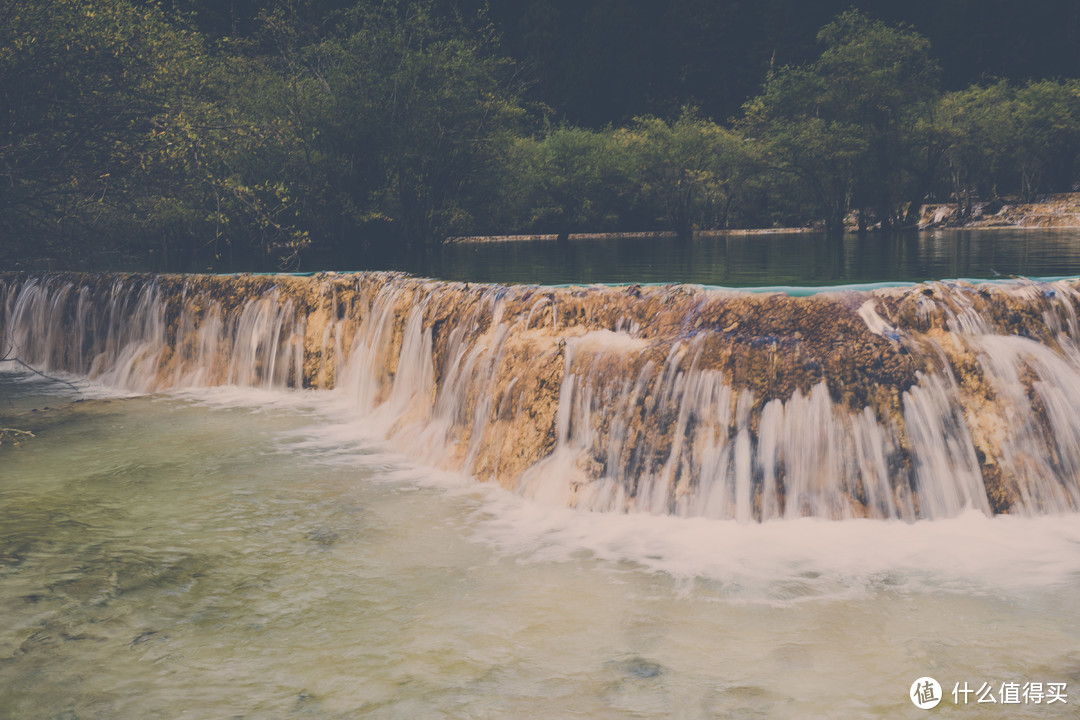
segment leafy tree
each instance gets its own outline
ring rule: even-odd
[[[763,93],[745,106],[745,130],[763,142],[776,169],[797,174],[814,190],[829,230],[840,230],[847,211],[853,203],[864,218],[870,206],[884,227],[894,222],[906,194],[903,158],[909,150],[920,117],[928,113],[937,94],[937,67],[929,54],[928,42],[909,28],[888,26],[850,9],[822,29],[818,37],[824,49],[816,62],[806,67],[784,67],[768,78]]]
[[[383,137],[381,158],[386,180],[382,205],[401,227],[406,238],[420,242],[441,242],[449,232],[469,230],[474,223],[473,210],[492,189],[492,172],[499,152],[509,139],[508,132],[523,115],[514,95],[502,82],[502,62],[488,54],[472,39],[460,31],[445,37],[429,16],[422,15],[407,15],[398,37],[400,60],[385,78],[380,94],[384,114],[379,124]],[[430,42],[422,38],[427,32]]]
[[[860,223],[866,206],[873,207],[878,221],[885,227],[897,221],[897,209],[905,199],[904,159],[911,153],[916,127],[937,98],[939,69],[931,56],[929,41],[908,27],[891,27],[850,9],[821,30],[818,37],[825,47],[814,68],[824,84],[818,107],[824,115],[843,119],[859,127],[869,145],[856,176],[855,199],[860,209]]]
[[[974,198],[994,198],[1005,192],[1018,191],[1028,202],[1043,190],[1068,191],[1075,176],[1075,163],[1080,147],[1080,85],[1075,81],[1039,81],[1017,88],[1004,79],[989,85],[974,85],[964,90],[946,94],[941,100],[938,114],[946,144],[945,155],[950,177],[950,188],[958,207],[958,217],[968,217]]]
[[[941,99],[937,115],[940,132],[945,144],[944,155],[948,172],[951,193],[957,205],[957,218],[967,218],[970,214],[975,197],[996,197],[1000,186],[1011,170],[1012,141],[1016,134],[1013,98],[1015,93],[1006,81],[1000,81],[986,86],[972,86],[964,90],[945,94]]]
[[[850,205],[858,168],[870,145],[863,128],[840,119],[823,117],[817,113],[813,100],[820,95],[820,79],[812,71],[798,68],[784,68],[767,83],[763,94],[746,105],[743,126],[744,132],[761,146],[765,166],[775,173],[794,175],[811,191],[817,202],[819,215],[830,232],[842,231],[845,216]]]
[[[43,257],[76,252],[76,238],[82,231],[99,226],[119,195],[128,191],[126,180],[139,166],[140,156],[147,151],[153,131],[152,119],[165,94],[152,58],[163,53],[180,54],[187,39],[168,31],[152,11],[138,11],[124,3],[100,7],[75,0],[50,0],[43,2],[3,0],[0,7],[0,104],[3,108],[0,129],[0,171],[3,175],[0,215],[8,252],[33,245]]]
[[[295,118],[303,147],[298,170],[319,207],[335,210],[329,214],[347,220],[338,234],[343,237],[352,230],[382,224],[414,247],[443,240],[448,233],[468,231],[478,219],[474,215],[492,193],[494,168],[523,112],[508,81],[506,64],[487,49],[485,37],[469,29],[457,15],[437,12],[434,2],[362,2],[338,15],[336,23],[311,25],[303,12],[311,3],[283,3],[262,17],[277,54],[274,64],[285,79],[280,99],[288,116]]]
[[[518,171],[521,185],[517,190],[526,209],[528,226],[540,231],[555,231],[563,240],[573,231],[605,229],[615,225],[629,192],[627,185],[629,177],[625,136],[611,131],[595,131],[571,127],[554,128],[540,139],[522,138],[515,144],[511,157],[512,166]]]
[[[754,170],[748,144],[733,132],[707,120],[703,120],[690,111],[685,112],[671,124],[655,117],[638,118],[627,132],[632,160],[629,170],[641,201],[664,218],[668,226],[685,238],[695,229],[710,226],[726,227],[729,223],[732,206],[747,178]]]
[[[214,100],[215,70],[196,35],[170,25],[157,7],[139,7],[123,1],[65,0],[1,0],[0,5],[0,98],[5,109],[0,127],[0,170],[3,174],[0,215],[7,253],[20,254],[33,246],[33,254],[67,264],[102,250],[138,256],[149,245],[168,255],[192,250],[201,234],[227,241],[232,237],[290,242],[302,239],[278,221],[289,195],[280,181],[245,177],[238,158],[257,141],[257,130]],[[230,233],[208,231],[231,223]]]
[[[1075,162],[1080,146],[1080,82],[1039,81],[1029,83],[1016,91],[1014,98],[1013,123],[1016,131],[1014,160],[1020,179],[1022,196],[1029,201],[1043,188],[1068,190],[1074,175]]]

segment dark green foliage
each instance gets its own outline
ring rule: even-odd
[[[702,228],[818,224],[837,231],[854,218],[862,225],[909,225],[926,199],[955,201],[963,217],[977,200],[1069,190],[1076,181],[1080,148],[1080,82],[1052,78],[1078,68],[1080,11],[1031,2],[1022,18],[1009,3],[850,2],[615,2],[611,0],[279,0],[0,0],[0,263],[31,257],[70,267],[124,262],[196,269],[214,267],[234,253],[257,256],[262,267],[286,267],[310,244],[365,252],[383,244],[419,248],[456,234],[670,229],[685,237]],[[1010,47],[1027,47],[1037,62],[1002,49],[1001,38],[1010,33]],[[977,73],[959,47],[985,59]],[[966,34],[997,47],[992,58]]]
[[[509,173],[517,180],[514,200],[523,212],[526,228],[539,232],[553,232],[563,237],[574,231],[595,231],[616,229],[621,207],[625,207],[630,179],[627,149],[622,137],[611,131],[598,132],[577,128],[554,128],[538,139],[524,138],[516,142],[509,157]]]
[[[847,11],[818,33],[824,50],[816,62],[807,66],[782,68],[767,80],[763,93],[746,105],[744,124],[746,131],[764,145],[772,169],[797,175],[814,193],[827,228],[840,231],[849,208],[858,208],[862,223],[870,212],[885,227],[899,221],[901,205],[908,199],[905,161],[921,138],[916,129],[928,114],[937,95],[937,67],[930,55],[927,41],[907,28],[893,28],[853,11]]]
[[[0,256],[21,254],[32,248],[39,255],[73,253],[79,236],[106,223],[124,222],[109,211],[131,202],[134,186],[155,149],[156,116],[180,93],[184,78],[166,72],[157,60],[164,56],[183,57],[192,52],[188,39],[167,29],[153,10],[139,11],[127,5],[96,7],[72,0],[37,2],[6,0],[0,4],[0,172],[0,231],[6,239]]]
[[[294,178],[309,207],[304,219],[314,234],[342,243],[377,226],[398,240],[419,244],[442,240],[449,233],[471,230],[495,185],[493,164],[504,151],[524,114],[509,86],[506,63],[485,48],[483,36],[469,32],[459,18],[437,14],[433,2],[388,2],[357,5],[337,14],[333,23],[314,22],[311,2],[283,2],[261,15],[265,45],[274,49],[265,61],[265,72],[277,78],[272,97],[262,99],[256,112],[269,116],[286,114],[296,126],[295,146],[288,154],[288,177]]]
[[[946,142],[945,154],[951,182],[950,191],[956,199],[962,215],[969,213],[972,198],[990,199],[1009,193],[1017,193],[1030,202],[1039,192],[1067,192],[1076,178],[1076,162],[1080,147],[1080,83],[1074,80],[1062,81],[1045,80],[1016,87],[1006,81],[972,86],[964,90],[946,94],[941,98],[939,123]]]
[[[105,251],[123,256],[144,257],[147,249],[167,256],[194,251],[194,245],[225,244],[233,238],[269,243],[302,243],[305,238],[290,225],[288,192],[280,179],[250,164],[272,135],[222,100],[231,79],[205,55],[199,36],[169,24],[157,7],[140,8],[124,2],[2,0],[0,4],[0,103],[5,109],[0,130],[0,230],[4,238],[0,258],[31,255],[63,264],[84,263],[89,256]]]
[[[669,123],[655,117],[637,118],[626,132],[631,158],[628,170],[640,204],[646,207],[668,227],[685,238],[698,228],[730,228],[737,206],[744,204],[749,182],[761,171],[761,159],[756,147],[735,133],[685,110],[675,121]]]

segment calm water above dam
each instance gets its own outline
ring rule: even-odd
[[[343,261],[312,257],[302,269],[400,269],[418,275],[473,282],[558,284],[676,282],[733,287],[838,285],[887,282],[915,282],[966,277],[983,279],[1013,275],[1032,277],[1080,275],[1080,230],[952,230],[829,237],[817,233],[746,235],[705,237],[682,243],[670,239],[636,238],[573,240],[562,244],[552,241],[525,241],[453,244],[436,247],[423,258],[359,258]]]
[[[669,238],[617,238],[572,240],[563,244],[552,240],[452,243],[434,247],[417,256],[402,252],[363,250],[359,242],[327,250],[310,250],[297,261],[279,265],[274,256],[246,257],[235,248],[215,264],[210,258],[169,258],[169,263],[152,254],[145,262],[117,268],[114,260],[106,257],[79,269],[178,272],[240,272],[398,270],[421,276],[468,282],[546,284],[635,283],[689,283],[731,287],[820,286],[962,278],[989,278],[1014,275],[1036,277],[1080,275],[1080,230],[997,229],[989,230],[942,230],[828,237],[820,233],[734,234],[679,242]]]

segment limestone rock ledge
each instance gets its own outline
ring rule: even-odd
[[[1080,284],[1018,282],[995,284],[935,283],[869,292],[836,292],[804,297],[675,286],[575,287],[498,286],[434,281],[393,273],[321,274],[310,276],[0,275],[0,348],[43,370],[64,370],[139,391],[228,384],[273,388],[318,388],[345,398],[411,457],[493,481],[531,497],[599,511],[644,511],[753,520],[792,516],[916,518],[952,515],[970,507],[989,512],[1035,513],[1080,507]]]
[[[922,206],[918,229],[929,229],[945,227],[982,228],[1080,228],[1080,193],[1063,193],[1044,196],[1035,202],[1028,203],[1017,201],[976,202],[972,205],[971,216],[958,222],[956,204],[930,204]]]

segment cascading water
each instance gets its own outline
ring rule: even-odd
[[[331,388],[381,425],[396,445],[427,462],[493,481],[538,500],[598,511],[636,511],[750,521],[802,517],[938,518],[976,509],[986,513],[1046,513],[1080,508],[1080,283],[946,283],[805,297],[731,292],[684,286],[556,288],[483,286],[432,281],[385,273],[312,276],[0,276],[0,352],[46,372],[71,372],[140,392],[227,384],[273,388]]]

